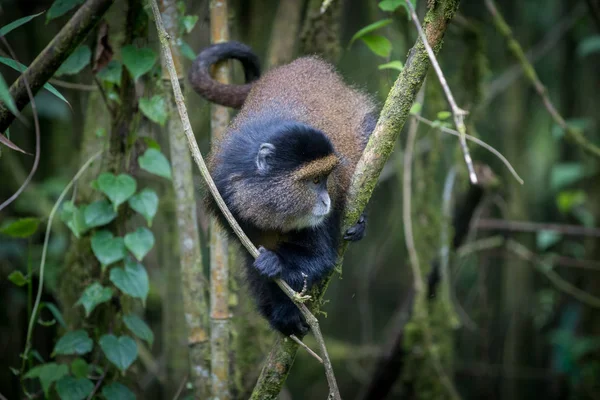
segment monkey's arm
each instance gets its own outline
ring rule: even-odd
[[[254,262],[254,267],[258,270],[260,274],[270,278],[281,278],[296,291],[300,291],[304,285],[304,281],[306,280],[308,287],[321,280],[335,265],[336,255],[335,246],[320,242],[315,241],[309,246],[286,243],[283,244],[275,251],[268,250],[262,247],[259,248],[260,254]]]

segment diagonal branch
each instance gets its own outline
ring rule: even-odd
[[[497,30],[503,35],[507,42],[507,46],[522,67],[525,75],[541,98],[546,108],[553,119],[565,132],[566,138],[576,144],[589,154],[600,159],[600,148],[591,142],[579,131],[569,126],[553,104],[549,96],[546,88],[540,80],[533,66],[525,54],[521,46],[515,38],[510,27],[506,22],[504,18],[497,8],[493,0],[485,0],[485,4],[492,17]]]
[[[347,229],[357,221],[370,198],[386,162],[389,158],[399,135],[409,115],[409,111],[426,76],[430,62],[420,37],[410,52],[404,68],[393,86],[381,111],[379,119],[354,173],[353,179],[348,196],[343,229]],[[278,340],[272,348],[253,392],[253,399],[276,399],[293,363],[298,346],[290,341]],[[445,31],[458,6],[458,1],[446,0],[438,0],[428,12],[425,18],[424,32],[431,47],[439,51]],[[331,275],[312,291],[316,300],[312,305],[313,312],[317,312],[321,307],[323,297],[332,275]],[[339,256],[336,269],[341,268],[347,243],[343,242],[338,250]]]
[[[87,0],[78,10],[68,22],[36,58],[27,69],[10,87],[10,94],[20,112],[29,102],[25,81],[27,81],[34,95],[38,92],[41,87],[49,81],[60,66],[83,40],[113,3],[116,0]],[[4,105],[0,104],[0,132],[4,132],[16,117]]]

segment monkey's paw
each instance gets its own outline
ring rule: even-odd
[[[281,263],[278,256],[272,251],[268,250],[261,246],[259,249],[260,254],[259,255],[254,262],[254,267],[258,270],[260,274],[269,278],[276,278],[280,276],[282,271]]]
[[[357,223],[351,227],[345,232],[344,239],[350,241],[356,241],[360,240],[364,237],[366,228],[366,217],[363,212],[359,218]]]

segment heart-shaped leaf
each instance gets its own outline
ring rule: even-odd
[[[164,127],[168,117],[167,107],[165,99],[162,96],[156,95],[149,99],[147,98],[140,98],[139,105],[140,109],[146,117]]]
[[[82,295],[76,304],[81,304],[84,308],[86,313],[86,317],[88,317],[97,305],[108,301],[112,298],[113,290],[108,287],[103,287],[100,283],[96,282],[89,286],[85,289]]]
[[[96,75],[100,80],[118,85],[120,85],[122,72],[122,64],[115,60],[111,60],[106,66],[99,71]]]
[[[51,387],[52,383],[60,379],[68,374],[69,370],[67,366],[63,364],[51,363],[45,363],[37,366],[28,371],[24,376],[25,379],[39,378],[41,385],[46,397],[48,397],[49,390]]]
[[[117,214],[113,208],[108,201],[104,200],[100,200],[90,204],[85,207],[83,213],[85,226],[89,228],[106,225],[112,221],[116,218]]]
[[[83,210],[75,206],[72,201],[67,201],[63,203],[61,211],[60,217],[62,221],[66,223],[66,224],[72,232],[77,238],[88,229],[85,223],[84,215]]]
[[[29,283],[29,278],[25,277],[22,273],[23,272],[19,271],[15,270],[16,271],[11,272],[8,277],[9,281],[10,281],[17,286],[21,287],[28,283]]]
[[[150,230],[144,227],[139,227],[136,231],[126,234],[124,240],[125,245],[133,254],[138,261],[141,261],[145,256],[152,248],[155,242],[154,236]]]
[[[56,72],[54,76],[69,75],[73,75],[78,73],[90,63],[91,57],[91,52],[90,48],[86,45],[82,45],[77,48],[63,63]]]
[[[85,330],[74,331],[68,332],[58,340],[53,351],[53,355],[71,355],[76,354],[80,355],[85,354],[91,351],[93,346],[93,343],[88,334]]]
[[[389,69],[393,69],[397,70],[401,72],[402,71],[404,67],[401,61],[392,61],[387,63],[379,65],[378,68],[380,70]]]
[[[159,200],[158,196],[154,190],[146,188],[140,192],[130,198],[128,202],[129,206],[135,211],[141,214],[147,220],[148,226],[152,227],[152,221],[157,211]]]
[[[141,299],[144,306],[149,289],[149,281],[147,273],[143,265],[134,261],[128,257],[125,262],[125,268],[112,268],[110,271],[110,279],[112,283],[124,293],[132,297]]]
[[[197,22],[199,18],[199,16],[195,15],[187,15],[183,17],[180,20],[185,30],[185,32],[189,34],[193,29]]]
[[[80,358],[76,358],[71,364],[70,369],[71,369],[71,373],[77,378],[83,378],[87,377],[90,371],[89,365],[88,364],[84,359]]]
[[[83,3],[86,0],[55,0],[54,2],[48,11],[47,16],[47,21],[59,17],[63,15],[78,5]]]
[[[91,240],[91,247],[96,257],[104,267],[118,261],[122,260],[125,256],[126,252],[123,238],[119,237],[114,237],[110,231],[104,230],[95,232]]]
[[[153,332],[147,324],[140,318],[136,315],[132,314],[123,317],[123,320],[128,329],[135,335],[141,339],[147,341],[150,346],[152,346],[154,338]]]
[[[36,232],[39,225],[39,220],[36,218],[29,217],[27,218],[22,218],[7,224],[4,224],[0,229],[0,233],[13,237],[18,238],[26,238],[32,235]]]
[[[115,175],[110,173],[103,173],[98,177],[97,182],[98,188],[110,199],[116,212],[118,206],[126,201],[135,193],[137,185],[135,179],[126,174]]]
[[[108,400],[135,400],[136,398],[135,394],[128,389],[127,387],[122,384],[117,382],[110,383],[112,384],[104,386],[101,392],[104,397]]]
[[[141,76],[151,70],[157,60],[156,52],[149,48],[142,48],[140,49],[132,45],[127,45],[122,48],[122,57],[123,63],[136,81]]]
[[[112,362],[117,368],[123,372],[136,360],[138,351],[135,340],[130,337],[125,335],[118,338],[112,334],[102,335],[99,341],[100,346],[108,360]]]
[[[69,376],[65,376],[56,383],[56,389],[61,400],[82,400],[87,398],[93,391],[95,386],[93,382],[86,378],[74,378]]]
[[[165,156],[157,149],[149,148],[143,155],[138,158],[138,162],[141,168],[153,174],[169,179],[171,179],[171,170],[169,162]]]
[[[377,21],[361,29],[353,35],[353,36],[350,42],[350,46],[355,41],[376,30],[386,26],[392,23],[394,21],[391,19],[387,19],[383,20]]]

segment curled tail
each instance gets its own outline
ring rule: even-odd
[[[234,108],[240,108],[244,102],[252,86],[252,82],[256,80],[260,77],[260,64],[259,60],[250,47],[235,41],[214,44],[202,50],[193,63],[188,76],[190,82],[194,90],[209,101],[222,105]],[[229,59],[237,59],[242,63],[244,71],[246,84],[241,85],[229,84],[225,84],[215,81],[210,73],[210,68],[213,64]]]

